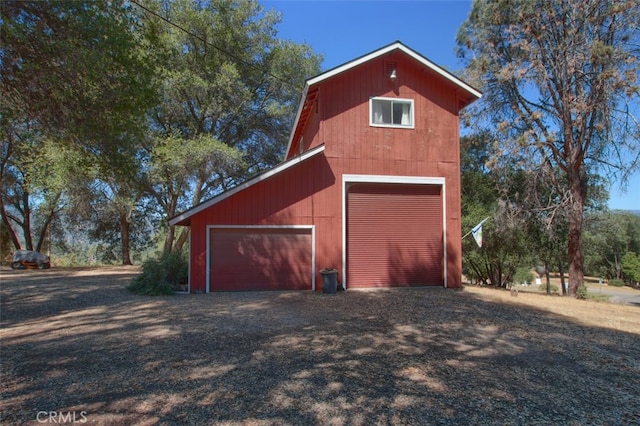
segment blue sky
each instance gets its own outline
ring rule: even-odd
[[[461,69],[462,65],[455,55],[455,38],[458,29],[468,16],[472,2],[463,0],[419,1],[378,1],[364,0],[340,1],[274,0],[260,2],[268,10],[276,10],[282,13],[282,22],[279,26],[279,37],[299,43],[308,43],[316,53],[324,55],[323,70],[335,67],[398,40],[444,68],[453,71]],[[636,172],[629,184],[625,193],[620,193],[618,184],[611,186],[609,207],[613,209],[640,210],[640,172]]]

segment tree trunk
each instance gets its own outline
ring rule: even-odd
[[[566,290],[566,285],[564,271],[564,266],[562,260],[558,259],[558,266],[560,278],[561,285],[563,293],[564,294],[566,295],[567,291]]]
[[[544,269],[545,267],[544,274],[547,285],[550,285],[550,273],[549,262],[545,261],[544,264]]]
[[[569,224],[568,243],[569,279],[568,294],[575,297],[578,287],[583,284],[584,279],[583,258],[583,243],[582,238],[583,218],[586,190],[586,181],[584,169],[580,166],[579,170],[574,173],[569,174],[570,186],[570,200],[568,208],[568,220]]]
[[[7,231],[13,244],[15,249],[17,250],[21,249],[20,241],[17,235],[10,222],[6,213],[4,202],[0,196],[0,207],[1,211],[0,212],[3,224]]]
[[[174,244],[176,236],[176,227],[167,223],[167,232],[164,245],[163,252],[168,254],[174,250]],[[168,217],[172,217],[176,216],[178,200],[178,196],[172,193],[171,194],[165,209]]]
[[[183,227],[183,228],[178,237],[173,248],[174,253],[175,252],[180,252],[187,241],[189,236],[190,231],[190,227]]]
[[[49,252],[51,247],[50,238],[50,227],[56,213],[56,207],[61,196],[61,192],[58,192],[54,198],[51,202],[51,207],[49,211],[44,224],[38,237],[38,241],[36,247],[36,251],[43,252],[43,248],[44,244],[47,239],[47,236],[49,236],[49,244],[48,248]]]
[[[14,229],[11,225],[11,223],[7,214],[5,203],[2,194],[0,194],[0,214],[2,222],[8,234],[15,249],[17,250],[21,249],[20,241]],[[3,146],[0,152],[4,154],[0,162],[0,188],[2,188],[2,182],[4,178],[7,163],[12,154],[14,146],[12,132],[7,132],[8,141],[4,142],[3,140]]]
[[[175,237],[175,226],[171,225],[168,225],[167,230],[167,234],[165,240],[163,252],[165,253],[169,253],[172,251]]]
[[[130,254],[130,225],[127,213],[121,210],[119,217],[120,216],[121,245],[122,249],[122,265],[132,265]]]
[[[487,284],[486,275],[481,272],[481,268],[474,262],[470,260],[469,264],[471,268],[474,272],[477,278],[477,280],[476,284],[477,284],[482,281],[482,284],[486,286]]]
[[[45,222],[43,226],[34,251],[43,252],[43,247],[46,240],[47,234],[48,231],[53,217],[54,216],[50,215]]]
[[[31,231],[31,213],[29,203],[29,194],[25,189],[22,195],[22,202],[23,218],[22,225],[23,237],[25,241],[25,246],[27,250],[34,250],[33,241]]]
[[[550,274],[549,262],[547,261],[544,262],[545,271],[544,276],[545,274],[547,290],[547,294],[550,294],[550,289],[551,285]],[[563,290],[563,295],[564,293],[564,288]]]

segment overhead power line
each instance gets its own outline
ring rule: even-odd
[[[200,36],[192,32],[180,25],[163,16],[141,4],[135,0],[130,0],[132,4],[134,4],[146,12],[160,19],[188,35],[197,39],[203,43],[212,47],[218,51],[226,55],[236,61],[246,66],[262,71],[261,69],[254,64],[246,61],[235,54],[224,49],[206,40]],[[278,81],[291,87],[296,88],[292,83],[266,71],[266,75],[267,75]]]

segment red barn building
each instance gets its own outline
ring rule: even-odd
[[[272,289],[321,289],[320,269],[337,268],[340,284],[346,288],[404,286],[442,286],[452,288],[461,286],[461,236],[459,111],[480,97],[481,93],[400,42],[396,42],[310,79],[306,83],[283,163],[268,171],[171,219],[171,225],[191,226],[189,284],[191,292]]]

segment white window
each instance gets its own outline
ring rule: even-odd
[[[414,128],[414,104],[413,100],[407,99],[385,98],[370,98],[370,126],[391,127]]]

